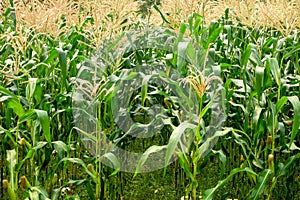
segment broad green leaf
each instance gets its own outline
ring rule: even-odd
[[[264,67],[256,66],[255,74],[256,82],[256,91],[258,96],[258,100],[261,100],[261,94],[264,88],[264,72],[265,68]]]
[[[152,76],[153,75],[144,75],[142,82],[141,95],[142,100],[141,103],[142,106],[146,106],[144,104],[147,96],[148,86],[148,84]]]
[[[197,54],[195,49],[192,44],[193,43],[188,43],[188,45],[186,51],[187,58],[189,58],[190,63],[195,66],[197,66],[197,61],[198,57],[197,59]]]
[[[92,134],[86,132],[82,130],[77,127],[74,127],[74,129],[75,129],[80,132],[80,133],[84,135],[84,137],[88,137],[86,138],[90,139],[95,142],[97,141],[97,138]]]
[[[210,137],[205,140],[203,144],[201,144],[200,148],[199,146],[198,152],[199,158],[203,157],[206,154],[211,150],[212,146],[211,144],[216,138],[221,137],[227,134],[233,130],[232,128],[225,128],[225,129],[221,131],[217,131]]]
[[[205,45],[206,50],[210,44],[215,42],[218,37],[219,37],[220,33],[223,29],[223,26],[219,27],[213,30],[213,31],[209,36],[206,44]]]
[[[46,142],[41,141],[37,143],[37,145],[29,150],[26,155],[25,158],[24,158],[16,164],[16,169],[14,170],[18,172],[22,167],[26,160],[31,158],[33,157],[35,152],[39,149],[44,147],[47,143],[48,142]]]
[[[131,80],[135,78],[136,78],[136,77],[138,74],[138,72],[135,72],[131,71],[128,75],[121,79],[123,80],[127,80],[125,81]]]
[[[104,153],[106,154],[102,155],[100,159],[103,160],[101,159],[105,159],[104,158],[109,160],[111,164],[112,163],[113,165],[113,169],[115,169],[113,173],[108,176],[113,176],[117,174],[120,170],[120,163],[118,159],[113,153],[109,152],[110,153]]]
[[[35,110],[33,109],[28,110],[26,113],[24,113],[19,119],[19,123],[22,123],[27,121],[30,120],[36,119],[37,116]]]
[[[299,148],[293,141],[291,145],[290,145],[289,149],[293,151],[296,150],[300,150],[300,146]]]
[[[0,125],[0,135],[4,132],[8,137],[12,143],[15,148],[19,147],[18,146],[18,143],[16,142],[14,137],[10,131],[5,129]]]
[[[27,83],[26,90],[26,98],[29,102],[31,98],[32,98],[36,88],[37,78],[29,78],[28,85]]]
[[[144,164],[150,155],[150,154],[158,152],[166,148],[166,146],[160,146],[154,145],[150,147],[143,153],[143,154],[140,159],[136,168],[136,170],[134,176],[134,177],[139,173],[141,168]]]
[[[9,101],[8,99],[7,105],[10,109],[11,107],[15,113],[20,117],[21,117],[25,112],[22,105],[21,104],[17,99],[10,99]]]
[[[246,49],[244,53],[242,55],[242,60],[241,60],[243,68],[244,67],[246,67],[249,60],[251,54],[251,50],[253,46],[256,46],[253,44],[248,44]]]
[[[177,147],[181,139],[183,134],[185,133],[186,129],[192,129],[196,128],[196,125],[189,123],[185,121],[186,122],[181,123],[179,126],[174,129],[170,137],[169,142],[167,146],[166,156],[165,161],[165,166],[167,166],[168,165],[170,160],[172,156],[173,155],[174,155],[176,147]]]
[[[232,83],[233,83],[238,87],[240,88],[235,90],[237,92],[246,92],[244,91],[248,92],[252,90],[251,89],[247,84],[245,85],[244,86],[244,81],[240,79],[231,79]]]
[[[218,150],[218,151],[213,150],[211,151],[215,154],[218,154],[219,155],[219,159],[222,163],[222,165],[220,175],[220,179],[223,178],[224,172],[225,174],[226,164],[226,156],[223,152],[222,150]]]
[[[259,105],[256,105],[254,110],[253,117],[253,127],[255,131],[255,133],[257,132],[258,124],[259,120],[261,115],[262,109]]]
[[[234,168],[226,178],[218,182],[218,184],[213,188],[206,190],[203,195],[203,199],[208,200],[214,199],[213,198],[214,196],[217,191],[221,188],[229,181],[233,178],[234,175],[240,172],[247,172],[253,175],[257,175],[256,173],[249,168]]]
[[[179,42],[178,45],[178,51],[177,64],[177,68],[180,73],[185,65],[186,61],[186,53],[189,42],[185,41],[183,42]]]
[[[280,178],[278,177],[283,176],[287,173],[290,172],[289,169],[293,163],[295,161],[299,160],[300,156],[300,153],[297,154],[288,158],[286,162],[283,167],[280,168],[277,172],[276,178]]]
[[[211,107],[213,100],[214,99],[210,100],[208,104],[202,109],[199,117],[200,117],[201,120],[203,117]]]
[[[60,66],[61,67],[62,83],[62,88],[65,88],[67,83],[67,52],[65,51],[61,48],[56,48],[58,54]]]
[[[15,187],[17,183],[16,184],[15,179],[17,179],[17,177],[15,175],[15,168],[17,161],[16,153],[15,149],[11,150],[7,150],[6,152],[7,156],[7,162],[10,175],[10,180],[9,184],[13,192],[14,190],[15,192]]]
[[[48,194],[47,191],[43,188],[42,188],[39,186],[34,186],[30,188],[30,191],[35,193],[37,196],[36,196],[35,195],[33,199],[31,200],[35,199],[35,198],[36,197],[36,199],[36,200],[51,200],[48,198]]]
[[[7,102],[7,107],[13,109],[13,110],[19,117],[24,114],[25,111],[24,111],[23,107],[20,102],[18,97],[14,94],[5,88],[1,86],[0,87],[0,93],[4,94],[6,96],[3,96],[0,98],[0,102]]]
[[[268,185],[271,178],[273,174],[272,170],[268,169],[266,169],[261,172],[258,178],[258,180],[256,186],[252,192],[250,198],[251,199],[255,200],[257,199],[261,199],[261,196],[265,189]]]
[[[281,83],[280,78],[280,70],[277,60],[274,58],[268,58],[267,61],[267,66],[268,64],[271,71],[271,73],[275,80],[278,86],[280,86]]]
[[[34,191],[29,190],[29,196],[31,200],[39,200],[39,193],[38,192],[33,190]]]
[[[277,101],[276,106],[276,114],[278,114],[279,113],[281,109],[288,100],[289,99],[285,96],[282,97]]]
[[[16,164],[16,169],[14,169],[18,172],[22,167],[26,160],[32,158],[32,157],[34,154],[35,150],[34,149],[30,149],[26,155],[25,158],[24,158],[19,162]]]
[[[177,38],[178,42],[182,42],[183,40],[184,35],[186,31],[187,25],[185,23],[181,23],[180,26],[179,30],[179,34]]]
[[[0,93],[5,94],[3,95],[9,96],[15,99],[18,99],[18,97],[13,93],[8,90],[2,86],[0,86]]]
[[[35,109],[35,111],[37,115],[37,117],[42,127],[43,132],[46,140],[50,145],[51,146],[52,146],[51,141],[50,125],[49,116],[48,118],[48,113],[46,111],[42,110]]]
[[[294,111],[294,116],[292,128],[292,132],[291,133],[289,146],[291,146],[292,143],[296,137],[299,132],[300,120],[300,104],[299,97],[297,96],[291,96],[287,99],[292,103]]]
[[[256,63],[256,65],[258,65],[260,67],[264,66],[263,65],[263,64],[259,56],[259,54],[258,47],[256,45],[252,45],[251,48],[251,53],[250,57],[251,61]]]
[[[198,184],[189,168],[188,161],[187,163],[186,158],[184,154],[185,153],[180,152],[178,153],[180,165],[184,171],[187,176],[188,177],[189,177],[192,183],[195,183],[196,188]]]
[[[48,143],[44,141],[40,141],[38,142],[37,142],[36,146],[33,147],[34,150],[37,150],[42,148]]]
[[[65,156],[65,152],[69,153],[70,151],[70,146],[68,146],[62,141],[55,141],[51,143],[54,144],[54,147],[58,154],[58,158],[60,159],[64,157]]]
[[[94,179],[96,179],[96,176],[88,170],[87,166],[86,165],[81,159],[77,158],[64,158],[60,160],[57,165],[58,165],[63,162],[65,161],[69,161],[69,162],[81,165],[86,173],[92,177]]]

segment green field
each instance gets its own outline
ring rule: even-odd
[[[177,0],[145,1],[39,0],[17,1],[11,0],[1,4],[0,39],[0,199],[167,199],[300,199],[300,5],[294,0],[238,1],[197,1]]]

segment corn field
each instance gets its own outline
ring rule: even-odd
[[[188,199],[300,199],[300,36],[299,3],[293,0],[239,1],[171,1],[167,0],[153,1],[124,1],[38,0],[16,1],[1,1],[0,41],[0,199],[38,199]]]

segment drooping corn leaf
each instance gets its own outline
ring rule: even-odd
[[[218,182],[218,184],[213,188],[205,190],[204,194],[203,195],[203,199],[208,200],[214,199],[213,198],[217,191],[223,187],[226,183],[232,179],[234,175],[240,172],[245,172],[249,173],[253,175],[257,175],[252,169],[248,168],[234,168],[226,178]]]

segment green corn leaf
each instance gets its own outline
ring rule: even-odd
[[[105,153],[105,154],[101,156],[101,162],[102,160],[102,163],[104,158],[109,160],[112,165],[113,163],[113,167],[111,168],[116,169],[108,176],[113,176],[117,174],[120,170],[120,166],[121,166],[119,161],[118,159],[113,153],[109,152],[110,153]]]
[[[280,80],[280,70],[277,60],[274,58],[268,58],[267,61],[267,66],[268,64],[271,71],[271,73],[276,82],[279,87],[281,83]]]
[[[211,148],[211,142],[215,140],[216,138],[224,136],[233,130],[232,128],[225,128],[224,130],[220,131],[216,131],[215,134],[214,134],[210,137],[199,147],[198,152],[199,158],[201,157],[210,150],[211,150],[212,146]]]
[[[187,176],[188,177],[189,177],[192,183],[195,183],[196,188],[198,184],[189,168],[189,166],[185,156],[184,153],[180,152],[178,153],[180,165],[184,171]]]
[[[18,146],[18,144],[15,140],[11,132],[10,131],[5,129],[0,125],[0,135],[4,132],[8,137],[12,143],[15,148],[19,147]]]
[[[144,106],[145,106],[144,104],[147,97],[148,85],[149,82],[152,76],[153,75],[144,75],[142,82],[141,95],[142,100],[141,105]]]
[[[255,63],[256,63],[257,66],[262,67],[263,65],[263,64],[260,58],[258,48],[256,45],[252,45],[251,47],[251,51],[250,60]]]
[[[277,101],[276,106],[276,114],[278,114],[284,105],[288,100],[288,97],[284,96],[282,97]]]
[[[15,99],[18,99],[18,97],[13,93],[8,90],[2,86],[0,86],[0,93],[5,94],[3,95],[9,96]]]
[[[26,160],[31,158],[33,157],[35,152],[39,149],[44,147],[47,143],[48,142],[43,142],[41,141],[37,143],[37,145],[29,150],[26,155],[25,158],[24,158],[16,164],[16,169],[14,170],[18,172],[22,167]]]
[[[86,186],[87,192],[89,196],[89,199],[96,199],[94,190],[94,186],[92,186],[92,180],[88,180]]]
[[[62,83],[62,88],[66,88],[67,80],[67,52],[65,51],[61,48],[56,48],[58,54],[60,66],[61,67]]]
[[[177,64],[177,68],[180,73],[185,65],[186,61],[186,53],[189,42],[179,42],[178,45],[178,51]]]
[[[186,52],[187,57],[192,65],[197,66],[197,57],[196,50],[193,46],[192,43],[188,43],[187,47]]]
[[[29,102],[30,100],[33,96],[36,88],[37,78],[29,78],[29,81],[27,86],[26,87],[26,98]]]
[[[224,179],[218,182],[218,184],[213,188],[206,190],[203,195],[203,199],[208,200],[214,199],[213,198],[214,196],[217,191],[221,188],[229,181],[233,178],[234,175],[240,172],[247,172],[253,175],[258,175],[249,168],[235,168],[237,169],[233,169],[228,176]]]
[[[220,27],[219,27],[213,30],[213,31],[209,36],[207,41],[204,47],[207,49],[210,44],[215,42],[218,37],[219,37],[220,33],[223,29],[223,26],[222,26]]]
[[[153,153],[154,153],[158,152],[166,148],[166,146],[160,146],[154,145],[150,147],[143,153],[143,154],[140,159],[136,168],[136,170],[134,176],[134,177],[139,173],[140,173],[141,168],[147,160],[149,156]]]
[[[42,128],[46,141],[50,144],[48,145],[52,146],[51,141],[50,124],[50,122],[48,114],[46,111],[42,110],[35,109],[35,111],[37,115],[37,117],[42,127]]]
[[[160,15],[164,22],[166,22],[167,24],[171,24],[170,23],[165,17],[156,4],[154,4],[153,7]]]
[[[0,87],[0,95],[1,93],[5,95],[0,98],[0,102],[7,102],[7,107],[12,109],[19,117],[23,115],[25,111],[24,110],[22,104],[20,102],[19,98],[14,94],[5,88],[1,86]]]
[[[256,131],[258,127],[259,120],[261,115],[262,109],[259,105],[256,105],[254,110],[253,117],[253,127],[255,131],[256,134],[258,132]]]
[[[179,125],[179,126],[174,129],[170,137],[169,142],[167,146],[166,156],[165,161],[165,166],[167,166],[168,165],[170,160],[172,156],[175,152],[175,150],[179,143],[183,134],[185,133],[186,129],[193,129],[197,127],[196,125],[186,122],[184,122]]]
[[[55,149],[61,149],[65,151],[66,152],[68,152],[69,149],[67,145],[62,141],[55,141],[51,142],[54,144]]]
[[[180,25],[178,39],[177,37],[178,42],[182,42],[183,40],[184,35],[186,31],[187,25],[185,23],[181,23]]]
[[[251,50],[254,45],[255,44],[248,44],[246,49],[244,53],[241,55],[243,55],[242,58],[241,63],[242,61],[242,66],[245,67],[246,67],[249,60],[251,54]]]
[[[16,187],[15,187],[17,183],[14,181],[18,178],[15,175],[15,167],[17,162],[16,157],[16,153],[15,149],[11,150],[7,150],[6,152],[7,156],[7,162],[10,175],[10,180],[9,184],[13,192],[14,190],[15,192]]]
[[[264,72],[265,68],[263,67],[261,67],[257,66],[255,71],[256,85],[255,83],[256,89],[256,91],[258,96],[258,100],[261,100],[261,95],[263,94],[261,94],[264,88]]]
[[[33,148],[35,151],[44,147],[47,143],[48,142],[40,141],[38,142],[37,142],[36,146],[33,147]]]
[[[290,172],[289,170],[292,165],[294,162],[295,161],[299,160],[300,157],[300,153],[297,154],[288,158],[286,162],[283,167],[280,168],[277,172],[276,178],[279,178],[280,176],[284,176],[285,174]]]
[[[219,155],[219,159],[222,163],[220,174],[220,179],[222,179],[224,175],[226,167],[226,162],[227,158],[226,160],[226,155],[224,154],[222,150],[218,150],[218,151],[213,150],[211,151],[215,154],[218,154]]]
[[[250,198],[252,200],[261,199],[261,196],[265,189],[268,185],[271,178],[273,174],[272,170],[268,169],[266,169],[262,171],[259,176],[258,179],[256,186],[252,192]]]
[[[202,119],[203,117],[211,107],[213,100],[213,99],[210,101],[209,102],[201,111],[199,118]]]
[[[132,71],[125,77],[121,79],[123,80],[127,80],[125,81],[131,80],[135,78],[136,78],[136,77],[138,74],[138,72],[134,72]],[[117,79],[118,81],[118,78]]]
[[[22,105],[21,104],[19,100],[15,99],[9,99],[7,103],[8,108],[14,109],[13,110],[20,118],[25,112]]]
[[[30,110],[29,110],[25,113],[19,118],[19,123],[22,123],[27,121],[30,120],[36,119],[36,115],[37,116],[35,111],[36,110],[32,109]]]
[[[22,167],[26,160],[32,158],[32,157],[34,154],[35,150],[34,149],[30,149],[26,155],[25,158],[24,158],[19,162],[16,164],[16,169],[14,169],[18,172]]]
[[[51,200],[48,198],[48,194],[47,191],[43,188],[42,188],[39,186],[35,186],[31,187],[29,191],[31,192],[29,193],[31,198],[31,200]]]
[[[292,103],[294,110],[294,116],[292,128],[292,132],[291,133],[289,146],[290,148],[294,140],[299,132],[300,120],[300,104],[299,97],[297,96],[291,96],[287,99]]]
[[[65,158],[61,159],[57,165],[58,165],[63,162],[66,161],[77,164],[81,165],[83,168],[83,170],[95,180],[96,180],[96,176],[88,170],[88,169],[86,165],[81,159],[77,158]]]
[[[75,129],[80,132],[80,133],[84,135],[84,137],[85,137],[93,141],[94,142],[98,141],[97,140],[97,138],[92,134],[86,132],[82,130],[77,127],[74,127],[74,129]]]

